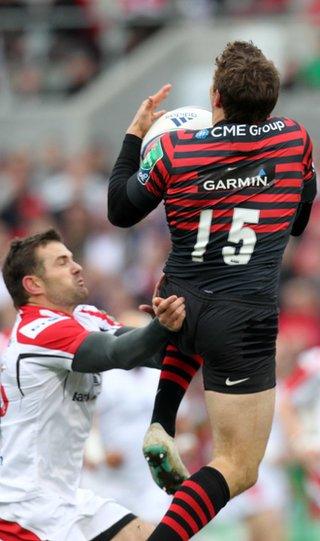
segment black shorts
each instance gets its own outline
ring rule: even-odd
[[[256,296],[252,298],[218,294],[209,294],[197,290],[187,282],[166,276],[161,287],[161,296],[166,297],[173,294],[185,297],[186,303],[186,318],[180,332],[172,335],[171,341],[185,354],[192,354],[196,353],[202,356],[204,360],[203,371],[204,385],[205,389],[224,393],[241,394],[260,392],[274,387],[276,383],[275,370],[275,346],[278,329],[278,307],[274,300]]]

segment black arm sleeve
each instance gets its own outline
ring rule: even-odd
[[[300,236],[303,232],[308,224],[311,212],[313,201],[315,199],[317,191],[317,185],[316,174],[313,177],[305,183],[302,191],[300,204],[298,206],[295,218],[293,224],[291,232],[291,236]]]
[[[304,183],[301,195],[301,202],[313,202],[317,194],[317,178],[315,173],[312,178],[306,182]]]
[[[119,155],[111,173],[108,190],[108,219],[114,225],[121,227],[129,227],[137,223],[149,213],[144,209],[142,210],[136,207],[130,200],[127,194],[127,183],[130,177],[136,173],[139,169],[140,159],[140,153],[142,140],[140,138],[130,134],[126,134],[125,138]]]
[[[114,335],[117,336],[121,336],[121,335],[126,333],[130,331],[135,329],[137,327],[123,326],[122,326],[115,331]]]
[[[307,225],[309,220],[312,207],[312,202],[303,202],[298,205],[297,211],[293,225],[291,231],[291,236],[300,236],[305,229]]]
[[[166,351],[167,345],[167,341],[164,341],[162,346],[160,350],[159,350],[149,358],[145,360],[143,366],[150,368],[161,370],[162,368],[163,359]],[[113,334],[116,336],[120,336],[123,334],[135,329],[135,327],[123,326],[122,326]]]
[[[88,336],[82,343],[76,352],[72,364],[72,370],[79,372],[92,373],[105,371],[110,369],[117,368],[128,370],[138,366],[146,366],[158,368],[159,358],[155,356],[167,341],[171,335],[170,331],[160,324],[156,317],[146,327],[130,330],[126,328],[127,332],[125,332],[119,336],[115,336],[105,332],[92,332]]]

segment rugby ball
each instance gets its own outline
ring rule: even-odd
[[[200,107],[192,106],[185,106],[167,112],[153,124],[143,139],[141,150],[141,157],[143,158],[159,137],[165,133],[182,129],[201,130],[205,128],[210,128],[212,125],[212,112],[209,111]]]

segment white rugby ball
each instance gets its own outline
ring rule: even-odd
[[[200,130],[206,128],[210,128],[212,125],[212,112],[209,111],[200,107],[192,106],[185,106],[167,112],[153,124],[143,139],[141,150],[141,156],[144,157],[145,155],[158,138],[165,133],[182,129]]]

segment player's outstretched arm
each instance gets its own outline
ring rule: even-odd
[[[111,223],[119,227],[129,227],[137,223],[141,220],[158,205],[159,201],[148,198],[144,200],[142,205],[138,205],[134,204],[128,194],[128,183],[138,172],[140,164],[140,155],[142,139],[154,122],[164,114],[164,110],[156,111],[161,102],[167,97],[171,89],[171,85],[166,84],[157,92],[142,102],[128,129],[121,150],[111,173],[108,188],[108,218]]]
[[[119,368],[128,370],[137,366],[142,366],[149,365],[148,360],[159,351],[170,337],[170,333],[180,330],[185,316],[185,311],[184,298],[172,295],[166,299],[157,298],[154,307],[156,318],[143,328],[135,329],[117,337],[107,333],[96,332],[90,333],[86,339],[82,342],[75,354],[72,364],[72,368],[74,371],[91,373],[103,371],[115,368]]]
[[[303,202],[298,205],[298,207],[291,231],[291,236],[299,236],[303,233],[305,229],[308,224],[312,208],[312,202]]]
[[[302,127],[302,135],[305,139],[304,155],[303,159],[304,173],[301,196],[301,200],[298,206],[291,231],[291,236],[300,236],[304,231],[309,221],[312,208],[312,205],[317,193],[317,182],[316,173],[312,157],[312,142],[307,132]]]

